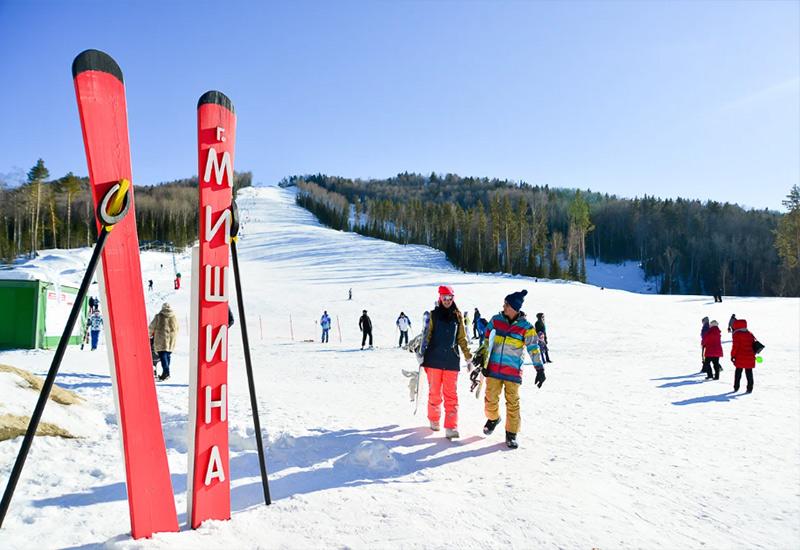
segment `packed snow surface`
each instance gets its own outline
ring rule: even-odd
[[[96,352],[69,347],[57,383],[79,393],[87,402],[68,414],[84,416],[84,439],[36,438],[0,536],[2,548],[502,548],[798,548],[800,542],[800,299],[728,298],[716,305],[709,297],[645,295],[587,285],[508,276],[464,274],[451,267],[441,252],[420,246],[403,246],[327,229],[294,203],[293,191],[272,187],[245,189],[238,200],[243,220],[240,253],[245,301],[273,505],[264,506],[237,318],[230,337],[229,400],[232,495],[232,520],[207,522],[196,532],[186,528],[186,501],[190,255],[183,252],[173,258],[184,284],[175,292],[172,254],[142,253],[143,281],[154,280],[154,291],[145,291],[151,318],[167,300],[178,313],[182,331],[172,362],[172,378],[157,387],[181,532],[135,541],[130,538],[123,464],[104,341]],[[521,389],[523,423],[517,451],[505,448],[502,423],[491,437],[482,435],[483,404],[469,393],[466,371],[459,376],[459,439],[453,442],[427,428],[425,383],[419,413],[414,417],[402,369],[415,370],[414,356],[397,348],[396,318],[402,310],[412,319],[412,334],[420,328],[422,311],[433,306],[438,284],[452,284],[460,309],[489,316],[498,311],[506,294],[525,288],[529,291],[523,310],[531,317],[545,311],[552,359],[543,388],[535,388],[530,365]],[[731,313],[748,320],[751,330],[767,346],[755,371],[755,392],[733,394],[729,336],[724,330]],[[699,320],[706,315],[723,326],[724,368],[720,381],[707,381],[700,375]],[[51,251],[26,265],[24,272],[43,272],[64,283],[77,283],[91,251]],[[0,351],[0,362],[46,374],[53,351]],[[0,442],[0,481],[5,485],[21,440]],[[375,349],[362,351],[357,322],[364,308],[374,323]],[[329,344],[320,344],[319,319],[325,309],[334,320]],[[5,397],[13,388],[4,384],[2,401],[17,412],[32,400]]]

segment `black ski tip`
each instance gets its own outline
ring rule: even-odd
[[[79,54],[73,62],[72,67],[73,78],[77,77],[80,73],[87,71],[99,71],[108,73],[117,78],[120,82],[124,83],[121,69],[111,56],[99,50],[89,49]]]
[[[230,99],[226,95],[219,91],[211,90],[203,94],[198,101],[198,109],[204,104],[216,104],[221,106],[233,113],[235,113],[234,107]]]

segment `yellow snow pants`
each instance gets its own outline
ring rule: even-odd
[[[500,393],[504,388],[506,405],[506,421],[505,428],[507,432],[518,433],[521,424],[519,390],[520,384],[510,381],[487,377],[485,380],[486,385],[485,392],[485,414],[488,419],[495,420],[499,418],[499,405]]]

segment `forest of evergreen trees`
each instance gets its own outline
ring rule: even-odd
[[[586,281],[586,259],[612,263],[637,260],[648,278],[657,278],[662,293],[683,294],[712,294],[719,288],[725,295],[796,296],[800,293],[800,191],[795,185],[784,204],[789,210],[788,215],[768,210],[749,210],[727,203],[648,197],[629,199],[587,191],[548,188],[495,179],[403,173],[388,179],[357,180],[323,175],[292,176],[281,181],[282,186],[298,185],[297,203],[313,212],[327,226],[405,244],[423,244],[443,250],[454,265],[472,272],[499,272]]]
[[[0,180],[0,260],[9,261],[22,255],[33,256],[38,250],[50,248],[73,248],[93,245],[97,236],[88,178],[69,173],[59,179],[51,179],[42,159],[27,174],[26,182],[14,188]],[[198,222],[198,202],[197,177],[148,186],[135,186],[135,212],[140,242],[157,241],[180,248],[191,244],[197,240]],[[234,190],[252,185],[252,173],[238,171],[234,176]]]

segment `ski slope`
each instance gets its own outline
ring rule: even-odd
[[[154,279],[154,291],[146,292],[150,317],[168,300],[179,315],[182,331],[171,365],[172,379],[157,386],[181,532],[135,541],[130,538],[122,459],[103,339],[97,352],[69,348],[57,382],[86,398],[83,411],[94,432],[83,439],[36,438],[0,537],[2,548],[503,548],[797,548],[800,544],[800,299],[729,298],[717,305],[708,297],[645,295],[587,285],[508,276],[463,274],[451,266],[441,252],[420,246],[404,246],[323,228],[309,213],[295,206],[293,191],[270,187],[244,189],[238,201],[242,217],[240,258],[273,505],[263,506],[237,316],[230,340],[229,408],[233,518],[227,522],[208,522],[196,531],[186,530],[188,331],[190,256],[185,252],[175,258],[184,288],[173,291],[173,257],[157,252],[142,253],[143,280]],[[529,290],[524,309],[532,319],[539,310],[546,313],[552,360],[542,389],[535,388],[530,366],[521,389],[522,419],[518,451],[505,448],[502,423],[491,437],[482,436],[483,406],[469,392],[466,372],[459,377],[461,439],[452,443],[427,428],[425,397],[415,418],[401,370],[417,368],[411,353],[397,349],[396,317],[404,310],[418,331],[423,310],[433,306],[438,284],[452,284],[460,309],[489,316],[498,311],[506,294],[524,288]],[[748,320],[753,333],[765,344],[764,363],[756,367],[754,394],[733,394],[729,336],[725,334],[722,380],[706,382],[700,374],[699,321],[705,315],[725,326],[731,313]],[[45,269],[64,283],[81,276],[74,263],[88,261],[89,251],[54,251],[14,269],[31,272]],[[46,374],[53,351],[0,351],[0,362]],[[22,438],[0,443],[0,481],[4,486]],[[357,320],[366,308],[374,324],[375,349],[361,351]],[[333,319],[329,345],[319,344],[318,320],[325,309]]]

